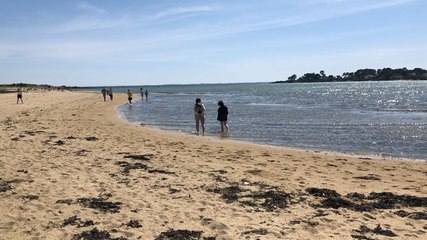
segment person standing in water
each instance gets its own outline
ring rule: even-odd
[[[194,111],[196,130],[197,134],[199,134],[199,126],[201,123],[202,130],[202,134],[206,133],[205,132],[205,106],[201,103],[201,99],[198,97],[197,96],[194,107]]]
[[[18,88],[17,91],[17,105],[19,102],[20,99],[22,104],[23,104],[23,100],[21,88]]]
[[[140,88],[141,100],[145,99],[144,98],[144,89],[142,88]]]
[[[148,99],[148,89],[146,87],[145,92],[145,97],[147,101]]]
[[[224,104],[223,100],[221,100],[217,102],[219,107],[218,109],[218,113],[217,120],[220,121],[221,132],[224,132],[224,128],[228,130],[229,128],[227,123],[228,109]]]
[[[128,89],[127,93],[128,99],[130,106],[132,103],[132,92]]]

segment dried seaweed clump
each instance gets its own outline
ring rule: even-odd
[[[68,218],[63,221],[62,227],[69,226],[67,225],[77,226],[78,228],[90,226],[95,224],[94,223],[92,220],[82,221],[81,218],[80,218],[75,215],[73,216]]]
[[[344,197],[342,196],[334,190],[327,189],[321,188],[307,188],[306,191],[311,195],[324,198],[318,205],[314,205],[315,207],[332,208],[336,209],[341,208],[351,209],[352,210],[362,212],[367,212],[372,211],[376,209],[392,209],[402,207],[427,207],[427,197],[421,197],[406,195],[397,195],[390,192],[382,192],[378,193],[374,192],[371,193],[367,196],[361,193],[349,193]]]
[[[75,240],[126,240],[128,239],[124,237],[112,238],[109,232],[105,231],[101,231],[96,228],[93,228],[92,230],[81,232],[83,233],[75,234],[72,239]]]
[[[123,168],[122,172],[126,175],[128,175],[130,172],[130,170],[138,169],[142,169],[144,170],[148,169],[148,166],[139,162],[135,163],[131,163],[124,161],[120,161],[116,164]]]
[[[109,202],[107,198],[100,197],[98,198],[81,198],[77,199],[77,203],[84,207],[91,208],[99,210],[104,213],[115,213],[119,212],[120,208],[121,202]]]
[[[174,230],[172,229],[165,232],[162,232],[159,236],[154,239],[157,240],[202,240],[200,239],[207,240],[214,240],[217,238],[213,237],[204,237],[202,238],[203,231],[182,230]]]
[[[5,182],[1,182],[0,180],[0,192],[5,192],[11,190],[12,188],[10,184],[11,183]]]
[[[398,235],[394,233],[394,232],[390,230],[384,229],[378,224],[374,229],[370,229],[370,228],[364,225],[360,226],[361,227],[357,230],[353,230],[358,234],[352,234],[352,237],[358,239],[367,239],[369,240],[374,238],[367,237],[366,234],[372,234],[385,236],[390,237],[395,237]]]
[[[421,212],[412,212],[412,213],[404,211],[405,210],[400,210],[396,212],[395,213],[395,214],[401,217],[407,217],[416,220],[427,220],[427,211]]]
[[[222,188],[208,189],[209,192],[213,192],[221,195],[222,197],[227,203],[238,202],[243,205],[253,207],[257,210],[263,209],[267,211],[273,211],[277,209],[283,209],[287,207],[291,202],[292,194],[281,191],[273,187],[268,186],[264,185],[257,186],[260,190],[254,191],[247,189],[243,188],[237,184],[232,185],[227,187]],[[256,184],[251,185],[256,187]]]
[[[131,220],[125,225],[132,228],[140,228],[143,226],[138,222],[140,221],[135,220]]]
[[[143,154],[139,155],[125,155],[124,158],[129,158],[135,160],[143,160],[147,161],[151,159],[154,155],[152,154]]]

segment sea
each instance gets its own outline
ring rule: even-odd
[[[277,146],[281,146],[320,151],[329,151],[349,154],[410,159],[427,161],[427,81],[406,81],[304,83],[284,83],[278,84],[262,83],[208,84],[112,87],[115,93],[131,90],[136,97],[131,106],[124,103],[117,108],[120,117],[131,123],[189,134],[195,134],[193,107],[196,97],[200,97],[206,108],[206,135],[210,137],[232,139]],[[218,100],[223,100],[229,111],[228,122],[230,128],[227,133],[221,133],[217,119]],[[141,87],[149,90],[148,99],[140,100],[139,95]],[[100,87],[92,90],[100,91]]]

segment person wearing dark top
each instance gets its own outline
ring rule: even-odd
[[[104,86],[101,91],[101,92],[103,96],[104,101],[106,101],[107,90]]]
[[[17,91],[17,105],[19,102],[20,99],[22,104],[23,104],[23,100],[21,88],[18,88]]]
[[[196,130],[196,134],[199,134],[199,124],[201,124],[202,130],[202,134],[206,133],[205,132],[205,107],[200,98],[198,97],[197,96],[194,107],[194,111]]]
[[[222,132],[224,132],[224,128],[226,128],[228,130],[229,128],[227,123],[228,109],[224,104],[225,103],[221,100],[217,102],[219,107],[218,109],[218,113],[217,120],[220,121],[221,131]]]
[[[107,90],[107,94],[110,98],[110,101],[113,101],[113,91],[111,87]]]

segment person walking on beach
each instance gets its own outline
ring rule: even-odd
[[[195,119],[196,131],[198,135],[199,133],[199,126],[201,123],[202,130],[202,134],[206,133],[205,132],[205,107],[201,102],[201,100],[198,96],[195,101],[194,110]]]
[[[127,93],[128,99],[130,106],[132,103],[132,92],[128,89]]]
[[[226,128],[228,130],[229,128],[227,123],[228,109],[224,104],[223,100],[219,100],[218,103],[219,108],[218,109],[218,113],[217,120],[220,121],[221,132],[224,132],[224,128]]]
[[[103,96],[104,101],[106,101],[106,97],[107,91],[105,87],[103,87],[101,91],[101,92]]]
[[[17,105],[19,102],[20,99],[22,104],[23,104],[23,100],[21,88],[18,88],[17,91]]]
[[[108,94],[110,98],[110,101],[113,101],[113,91],[111,87],[110,87],[108,91]]]
[[[145,92],[145,97],[147,101],[148,99],[148,89],[146,87]]]
[[[141,100],[145,99],[144,98],[144,89],[142,88],[140,88]]]

